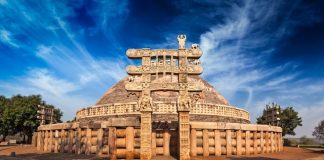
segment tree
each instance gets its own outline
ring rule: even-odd
[[[7,98],[3,96],[0,96],[0,135],[2,135],[2,141],[4,141],[7,136],[12,132],[11,130],[12,128],[10,124],[12,124],[14,123],[12,118],[10,119],[8,118],[12,117],[8,114],[12,113],[6,109],[8,109],[9,101],[11,101]]]
[[[17,132],[20,132],[24,137],[24,142],[26,142],[25,136],[27,136],[29,141],[31,140],[33,132],[35,132],[36,131],[38,126],[39,126],[39,122],[37,118],[37,106],[43,102],[40,95],[36,95],[26,96],[16,95],[11,98],[12,107],[14,108],[15,118],[15,126],[17,130]]]
[[[318,124],[319,125],[315,127],[313,132],[312,135],[319,139],[321,141],[323,141],[324,139],[324,120],[323,120]]]
[[[31,141],[33,132],[37,130],[39,123],[37,116],[38,105],[40,105],[48,107],[55,108],[53,105],[46,104],[42,99],[40,95],[34,95],[26,96],[16,95],[10,98],[7,98],[3,96],[0,96],[0,135],[2,135],[3,140],[9,135],[20,133],[24,138],[24,142],[26,142],[26,135],[28,138],[28,144]],[[62,112],[58,109],[53,110],[57,114],[54,118],[54,121],[61,122]]]
[[[312,139],[306,137],[308,136],[305,135],[301,137],[300,140],[300,144],[307,145],[313,144],[314,143]]]
[[[294,131],[297,126],[302,126],[302,121],[301,117],[298,116],[298,112],[293,109],[293,107],[288,107],[284,109],[283,109],[280,115],[279,114],[280,119],[280,123],[279,125],[282,129],[282,134],[283,136],[288,135],[295,135],[295,133]]]
[[[273,103],[273,106],[275,106],[279,107],[280,110],[279,115],[278,117],[280,118],[279,125],[282,129],[282,134],[283,136],[288,135],[295,135],[295,133],[294,131],[297,126],[302,126],[302,121],[301,117],[298,116],[298,112],[297,112],[292,108],[294,107],[288,107],[284,109],[281,109],[280,105],[276,104]],[[262,116],[258,117],[257,119],[257,123],[260,124],[268,124],[266,121],[265,115],[265,111],[264,111]]]

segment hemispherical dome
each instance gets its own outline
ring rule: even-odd
[[[127,82],[127,78],[124,78],[124,79],[120,81],[106,92],[105,93],[99,100],[96,104],[97,105],[102,105],[114,103],[121,103],[134,102],[138,101],[139,95],[139,93],[135,92],[129,92],[125,89],[125,85]],[[215,90],[215,88],[202,78],[199,76],[192,76],[188,77],[188,82],[201,81],[204,85],[203,89],[201,93],[199,93],[193,92],[189,94],[193,101],[208,103],[218,104],[223,105],[229,105],[228,101],[220,94]],[[178,92],[172,91],[153,91],[152,94],[153,101],[170,102],[177,102]]]

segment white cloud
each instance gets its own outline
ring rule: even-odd
[[[218,24],[212,27],[200,37],[200,45],[203,51],[202,64],[205,69],[203,75],[208,80],[233,104],[246,109],[250,112],[252,121],[255,122],[255,118],[261,114],[266,104],[273,102],[280,103],[282,107],[293,106],[300,114],[304,120],[304,126],[297,129],[297,136],[305,134],[311,136],[310,128],[314,126],[309,124],[319,120],[320,115],[324,113],[323,109],[323,103],[317,104],[323,101],[323,97],[319,96],[324,94],[323,84],[323,80],[317,80],[304,78],[300,78],[301,71],[295,71],[298,64],[291,62],[276,66],[269,67],[268,62],[269,58],[277,49],[274,44],[285,38],[285,37],[295,29],[287,18],[278,28],[269,26],[275,20],[274,17],[279,13],[280,2],[250,1],[243,1],[240,5],[234,4],[231,9],[223,13],[225,18]],[[283,31],[289,28],[289,33]],[[272,35],[269,29],[276,34]],[[288,18],[290,13],[293,8],[287,14]],[[242,91],[246,96],[242,96]],[[308,116],[313,112],[313,116]],[[313,106],[309,108],[305,106]]]
[[[83,94],[83,92],[78,92],[83,87],[79,84],[75,84],[66,79],[62,79],[45,69],[31,69],[25,76],[17,77],[13,80],[9,82],[0,81],[0,87],[1,93],[7,96],[11,96],[17,94],[27,95],[34,94],[40,94],[47,103],[52,104],[59,108],[63,111],[63,120],[71,120],[75,115],[76,111],[80,109],[81,107],[85,107],[92,104],[96,101],[93,98]]]
[[[0,33],[0,39],[3,43],[11,46],[16,48],[20,48],[19,47],[14,41],[12,35],[9,31],[5,30],[1,30]]]
[[[50,55],[52,52],[52,47],[44,46],[45,45],[41,45],[37,47],[36,55],[42,58],[46,58],[46,57],[50,56]]]
[[[76,91],[78,88],[79,87],[72,83],[62,79],[60,79],[50,74],[48,70],[42,69],[35,69],[37,70],[32,70],[28,75],[28,76],[25,80],[33,87],[37,88],[43,91],[48,94],[51,94],[57,96],[68,94],[69,92]]]

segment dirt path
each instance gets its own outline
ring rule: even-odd
[[[37,151],[35,147],[27,146],[12,146],[8,147],[0,147],[0,159],[9,160],[23,159],[32,160],[60,160],[83,159],[107,159],[107,157],[99,157],[95,155],[78,155],[71,153],[48,153]],[[300,148],[285,147],[283,152],[267,154],[253,155],[247,156],[215,157],[195,157],[191,159],[195,160],[251,160],[307,160],[324,160],[324,154]],[[157,157],[156,159],[160,160],[171,159],[173,158],[162,157]],[[16,152],[16,157],[10,157],[11,152]]]

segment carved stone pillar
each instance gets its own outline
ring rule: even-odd
[[[150,160],[152,159],[151,146],[152,134],[151,136],[152,126],[152,111],[141,111],[141,140],[140,159],[143,160]]]
[[[152,99],[150,96],[150,92],[149,90],[146,90],[142,91],[142,96],[139,101],[140,110],[141,114],[141,140],[140,159],[143,160],[151,160],[152,158],[152,148],[151,150],[152,143],[151,145],[152,139],[152,106],[153,104]]]
[[[103,143],[103,135],[104,133],[103,128],[99,128],[98,130],[97,137],[97,149],[96,150],[98,155],[102,155]]]
[[[261,154],[263,154],[265,149],[263,148],[265,148],[264,145],[264,132],[262,131],[260,131],[260,142]]]
[[[126,130],[126,149],[127,151],[126,155],[126,159],[134,159],[134,135],[135,137],[134,131],[134,127],[127,127]]]
[[[37,133],[37,150],[41,150],[41,131],[35,133]]]
[[[190,145],[189,140],[190,142],[190,136],[189,131],[190,133],[189,116],[189,111],[180,111],[179,113],[178,111],[179,123],[179,148],[180,148],[179,152],[180,157],[178,158],[181,160],[186,160],[190,159],[190,154],[189,156],[190,150]]]
[[[189,115],[191,104],[190,98],[188,95],[188,91],[186,90],[180,90],[180,94],[178,100],[178,120],[179,138],[179,159],[181,160],[185,160],[190,159],[190,132]]]
[[[59,134],[59,130],[55,130],[54,146],[54,153],[58,153],[59,149],[58,151],[59,141],[59,137],[60,139]]]
[[[165,156],[169,156],[170,154],[170,133],[169,129],[165,129],[163,132],[163,152]]]
[[[245,138],[246,136],[245,141],[246,139],[245,145],[246,143],[245,147],[246,153],[244,154],[249,155],[250,155],[250,131],[246,131],[245,134],[246,134]]]
[[[74,151],[78,154],[81,154],[81,142],[82,134],[82,130],[80,127],[76,129],[78,130],[75,132],[77,132],[76,137],[76,151]]]
[[[49,149],[47,149],[51,152],[52,152],[53,144],[53,132],[51,129],[49,132]]]
[[[258,154],[258,148],[257,139],[258,141],[257,135],[257,131],[253,131],[253,152],[254,154]]]
[[[44,132],[44,151],[47,152],[48,150],[48,132],[46,129]]]
[[[190,147],[191,151],[191,156],[197,156],[196,145],[197,147],[197,140],[196,129],[191,129],[191,149]]]
[[[92,147],[91,142],[91,133],[92,135],[91,131],[92,132],[91,128],[87,128],[86,131],[86,148],[85,153],[86,155],[90,155],[91,151],[91,145]]]
[[[208,131],[209,130],[205,129],[203,131],[203,155],[204,157],[208,157],[209,155],[209,140]]]
[[[109,149],[109,156],[111,160],[113,160],[117,159],[117,154],[116,139],[117,139],[116,137],[116,133],[117,129],[114,127],[109,127],[108,143]]]
[[[237,136],[236,135],[237,145],[237,154],[238,156],[242,155],[242,131],[241,130],[237,130],[236,132]]]
[[[232,154],[232,131],[228,129],[227,131],[226,129],[226,152],[227,156],[233,155]]]
[[[152,142],[151,140],[152,144],[151,143],[152,146],[152,156],[156,156],[156,131],[152,131]]]
[[[221,143],[220,130],[216,130],[214,131],[215,137],[215,154],[216,156],[220,156],[221,154]]]

